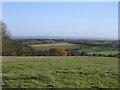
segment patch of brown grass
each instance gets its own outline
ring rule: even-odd
[[[54,43],[50,44],[41,44],[29,45],[29,46],[33,47],[37,47],[50,46],[67,46],[71,45],[75,45],[77,44],[65,43]]]

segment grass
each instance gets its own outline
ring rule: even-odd
[[[80,52],[84,51],[91,54],[95,53],[96,54],[102,54],[107,55],[111,54],[114,55],[118,54],[118,52],[117,48],[109,47],[95,46],[94,47],[90,47],[86,49],[83,49],[79,50]],[[47,46],[37,47],[33,47],[33,49],[38,50],[48,50],[52,48],[57,48],[61,47],[59,48],[70,49],[80,49],[80,45],[73,45],[69,46]]]
[[[52,48],[58,48],[71,49],[79,49],[79,45],[71,45],[69,46],[48,46],[38,47],[34,47],[35,50],[48,50]]]
[[[118,51],[103,51],[101,52],[92,52],[89,54],[99,54],[110,55],[108,54],[117,55],[118,53]]]
[[[29,56],[31,57],[3,57],[3,68],[2,66],[3,72],[3,88],[117,88],[118,82],[118,60],[117,58],[105,57],[90,57],[84,56],[86,57],[75,56],[71,57],[71,56],[64,57],[66,56],[60,57],[48,57],[50,56],[45,57],[41,56],[42,57],[36,57],[38,56],[33,57]]]
[[[105,46],[107,47],[97,46],[93,46],[95,47],[90,47],[89,49],[85,49],[84,51],[89,52],[97,52],[110,51],[118,51],[118,49],[117,48],[109,47]],[[111,52],[110,54],[112,54]]]
[[[47,39],[49,40],[43,40],[38,41],[36,40],[32,40],[23,42],[21,43],[27,45],[36,44],[45,44],[56,43],[60,43],[60,41],[58,41]],[[62,40],[62,42],[63,42],[63,41]]]

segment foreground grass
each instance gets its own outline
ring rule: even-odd
[[[105,57],[82,57],[78,56],[72,57],[66,56],[68,57],[3,57],[3,81],[3,88],[117,88],[118,80],[118,60],[117,58]]]

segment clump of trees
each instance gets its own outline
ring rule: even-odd
[[[80,56],[88,56],[87,52],[84,51],[80,53]]]
[[[51,56],[67,56],[67,53],[64,48],[51,48],[50,50],[49,48],[49,52]]]
[[[49,50],[35,50],[34,55],[35,56],[50,56]]]
[[[89,55],[90,56],[95,56],[108,57],[116,57],[120,58],[119,54],[113,55],[115,54],[107,54],[109,55],[102,54],[98,54],[94,53]]]
[[[34,54],[34,50],[30,47],[26,45],[22,45],[19,41],[12,40],[10,36],[10,33],[8,32],[6,24],[0,21],[0,27],[2,30],[1,29],[2,33],[2,55],[5,56],[16,56],[29,55],[33,55]]]
[[[10,38],[10,34],[8,33],[6,24],[5,24],[2,22],[0,22],[1,24],[0,28],[2,29],[2,55],[8,56],[9,55],[17,55],[15,51],[14,45],[12,40]]]
[[[31,56],[35,54],[35,50],[34,50],[30,47],[26,45],[24,45],[18,41],[14,41],[13,44],[14,42],[14,48],[17,55],[18,56]]]
[[[80,54],[81,53],[77,50],[68,50],[67,53],[68,56],[79,56]]]
[[[88,52],[78,50],[76,49],[67,49],[68,56],[88,56],[90,55],[86,53]]]

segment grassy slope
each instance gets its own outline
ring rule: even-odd
[[[117,87],[117,82],[118,76],[117,78],[118,70],[118,60],[117,58],[105,57],[81,57],[79,56],[71,57],[67,56],[69,57],[3,57],[3,87],[28,88],[47,88],[51,87],[58,88],[76,88],[101,88],[99,87],[112,88]]]

